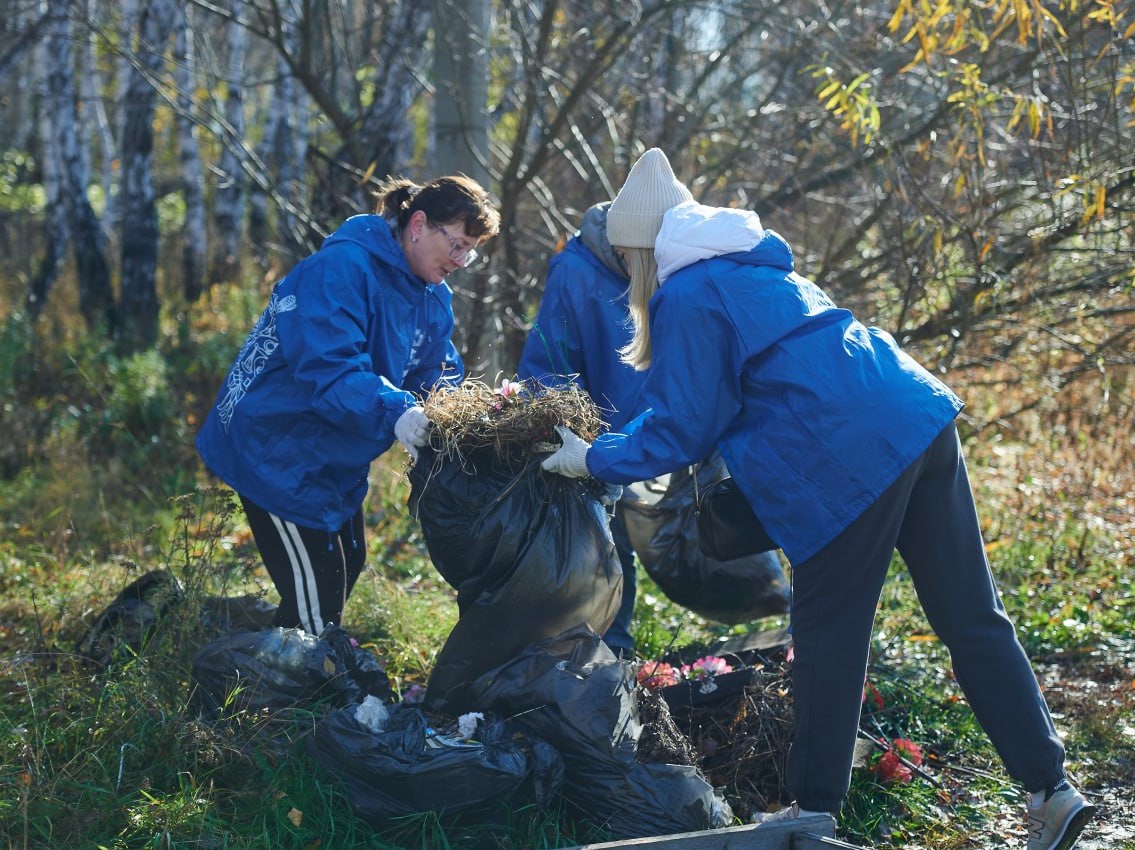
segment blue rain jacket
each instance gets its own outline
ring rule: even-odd
[[[348,220],[313,254],[301,261],[274,288],[267,306],[242,347],[197,438],[197,448],[209,469],[244,497],[271,512],[303,526],[337,531],[357,511],[366,495],[370,463],[394,444],[394,423],[403,412],[440,382],[459,383],[464,377],[464,366],[451,340],[454,323],[451,291],[446,283],[429,284],[412,273],[389,224],[379,215],[358,215]]]
[[[617,258],[605,237],[606,210],[610,203],[593,206],[584,216],[579,233],[551,260],[541,303],[521,356],[517,372],[519,380],[535,379],[547,386],[560,386],[569,379],[585,390],[600,409],[603,419],[611,429],[620,429],[631,416],[646,375],[619,361],[618,350],[630,341],[632,329],[627,309],[627,279],[619,268]]]
[[[887,332],[860,324],[849,311],[837,307],[818,286],[795,273],[791,249],[779,235],[761,228],[756,214],[685,203],[667,213],[655,249],[663,284],[649,304],[653,360],[643,387],[643,412],[618,433],[599,436],[586,456],[590,473],[602,480],[624,484],[672,471],[705,456],[716,445],[755,512],[792,563],[800,564],[821,550],[874,502],[953,420],[963,405],[956,395],[899,348]]]

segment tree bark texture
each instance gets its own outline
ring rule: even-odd
[[[125,351],[135,351],[150,347],[156,342],[158,330],[159,302],[156,280],[159,230],[152,171],[154,143],[153,127],[155,94],[154,86],[163,70],[164,54],[176,17],[177,8],[175,0],[146,0],[139,19],[139,41],[137,63],[129,72],[123,105],[124,121],[121,145],[123,174],[122,189],[121,255],[122,263],[120,341]]]
[[[490,0],[457,0],[434,3],[435,50],[434,55],[435,96],[434,111],[435,133],[434,159],[438,174],[464,173],[491,189],[488,98],[489,65],[486,45],[490,19]],[[458,273],[467,289],[457,288],[454,303],[460,348],[463,356],[475,369],[492,375],[501,370],[506,354],[499,348],[481,344],[491,321],[490,277],[471,269]]]
[[[271,196],[277,210],[275,247],[282,265],[289,268],[314,247],[308,241],[297,211],[307,145],[307,128],[296,123],[307,114],[306,96],[298,85],[292,69],[293,63],[299,61],[298,48],[302,44],[299,24],[292,9],[277,19],[279,57],[277,61],[277,75],[273,83],[263,139],[258,149],[259,158],[268,166],[273,177],[266,185],[258,185],[251,193],[250,236],[256,250],[267,260],[267,250],[271,240],[268,217],[268,203]]]
[[[40,273],[33,281],[30,302],[33,316],[43,309],[63,256],[65,243],[70,239],[76,264],[80,311],[88,327],[114,329],[116,317],[102,230],[87,196],[89,161],[84,154],[75,128],[83,126],[77,111],[71,49],[70,0],[53,0],[49,7],[52,17],[45,45],[46,90],[43,104],[46,148],[45,169],[53,176],[48,180],[49,218],[54,233]]]
[[[227,69],[225,75],[224,126],[220,136],[222,146],[213,196],[213,215],[216,233],[211,243],[213,250],[208,278],[210,282],[235,282],[239,277],[245,205],[245,190],[246,180],[243,168],[243,142],[245,130],[244,105],[244,87],[245,59],[248,38],[246,28],[237,22],[244,9],[243,0],[232,0],[233,17],[224,24],[225,43],[227,48]]]
[[[188,8],[179,8],[174,41],[174,63],[177,88],[177,128],[185,212],[182,254],[182,288],[186,302],[193,303],[204,290],[204,278],[206,270],[207,242],[203,171],[198,145],[196,111],[192,82],[196,73],[193,37]]]

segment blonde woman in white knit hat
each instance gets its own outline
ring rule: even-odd
[[[838,810],[848,789],[874,615],[894,550],[902,554],[930,623],[951,652],[953,668],[966,697],[1011,774],[1028,791],[1029,850],[1068,850],[1095,810],[1065,778],[1063,748],[1029,662],[994,587],[954,420],[963,405],[953,392],[899,348],[887,332],[863,325],[812,282],[796,273],[790,246],[750,211],[699,205],[674,173],[663,151],[651,148],[635,163],[607,214],[608,239],[628,264],[633,335],[621,356],[645,375],[640,417],[588,444],[566,428],[559,428],[563,446],[543,462],[548,471],[624,484],[674,471],[719,450],[754,512],[791,562],[795,734],[786,779],[796,801],[773,818]]]

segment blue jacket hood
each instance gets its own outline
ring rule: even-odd
[[[577,236],[586,248],[617,278],[626,283],[628,276],[626,268],[621,258],[615,252],[608,239],[606,225],[610,202],[603,202],[588,209],[581,220]]]
[[[417,285],[429,287],[427,282],[412,273],[396,233],[396,224],[385,218],[372,214],[359,214],[348,219],[324,240],[320,250],[333,248],[338,245],[348,244],[357,247],[394,272],[398,273],[398,278],[392,280],[407,286]],[[439,287],[445,284],[434,284]]]
[[[605,236],[606,203],[589,209],[580,231],[551,261],[538,313],[526,340],[517,371],[519,379],[535,379],[546,386],[558,386],[571,381],[587,392],[599,408],[604,422],[612,429],[621,428],[634,412],[645,375],[619,360],[618,351],[630,341],[631,328],[627,306],[627,279]]]

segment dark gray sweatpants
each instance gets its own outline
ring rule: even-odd
[[[818,554],[793,568],[791,618],[794,642],[792,672],[795,712],[795,736],[788,760],[787,785],[802,809],[837,812],[848,790],[873,621],[893,552],[897,548],[905,563],[930,624],[950,652],[955,675],[976,716],[1012,776],[1031,792],[1052,786],[1063,777],[1064,750],[1027,657],[1006,614],[991,575],[970,486],[955,427],[951,424],[875,503]]]

